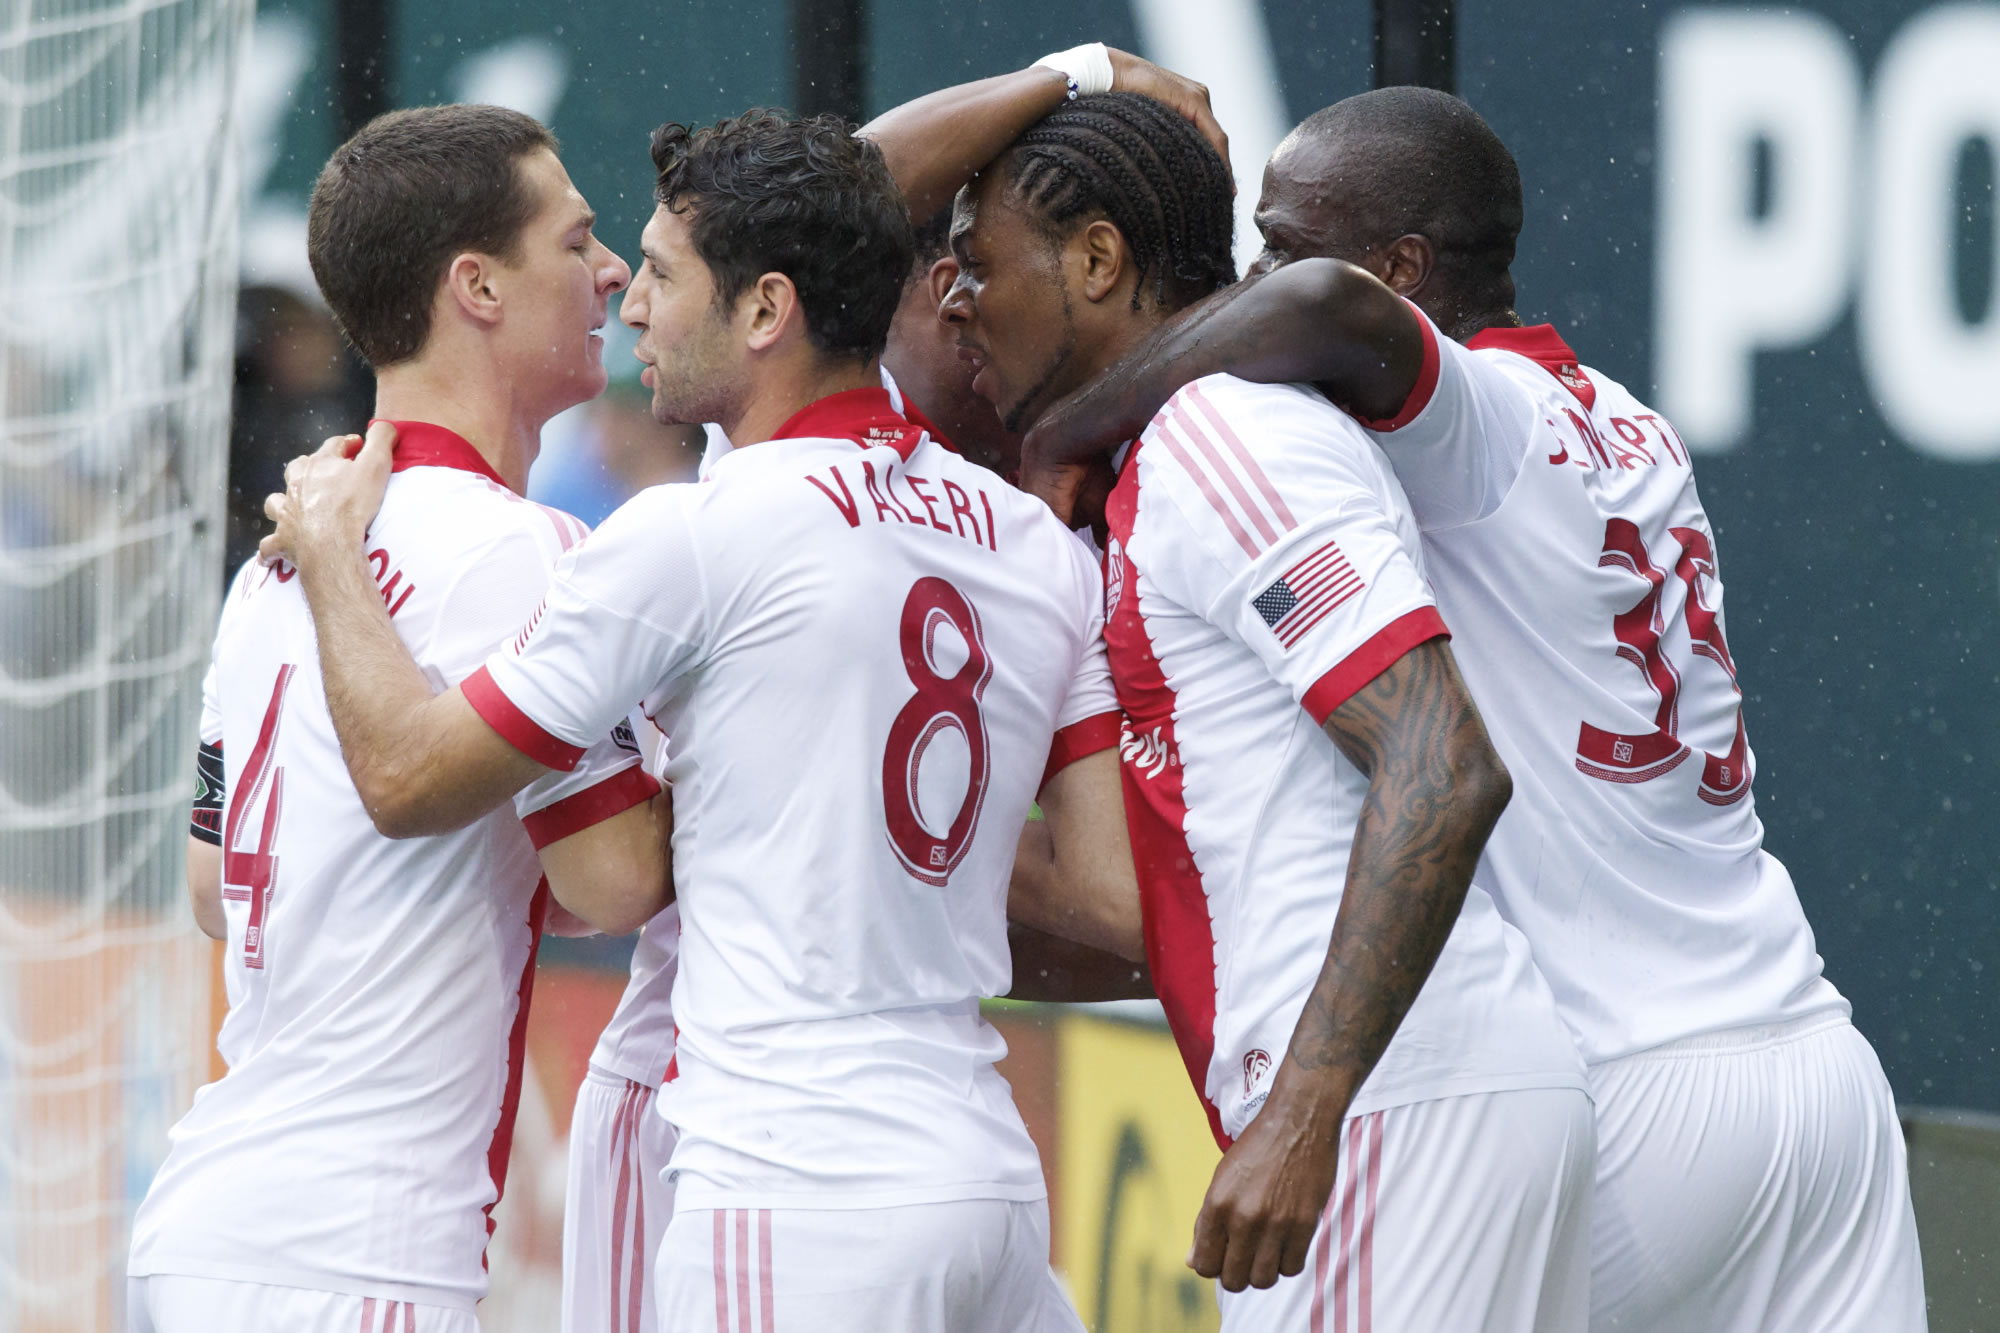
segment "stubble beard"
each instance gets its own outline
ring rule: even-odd
[[[1050,359],[1030,389],[1015,401],[1014,405],[1002,415],[1002,426],[1007,433],[1018,437],[1037,420],[1054,396],[1050,391],[1073,357],[1076,349],[1076,338],[1073,313],[1067,287],[1061,289],[1061,329],[1057,345]]]

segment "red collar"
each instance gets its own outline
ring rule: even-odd
[[[834,393],[811,404],[786,421],[770,438],[803,438],[847,439],[864,448],[883,445],[893,448],[907,462],[924,432],[908,418],[897,413],[886,389],[876,386]]]
[[[1580,366],[1574,352],[1549,324],[1528,327],[1488,327],[1475,335],[1464,344],[1471,349],[1495,348],[1516,353],[1540,364],[1553,375],[1588,409],[1594,406],[1595,386]]]
[[[391,420],[398,433],[391,472],[399,472],[416,467],[447,467],[482,475],[506,488],[506,482],[477,449],[462,437],[446,428],[425,422]]]

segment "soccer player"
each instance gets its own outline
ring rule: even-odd
[[[1403,495],[1365,434],[1316,392],[1213,377],[1185,393],[1127,452],[1110,503],[1105,595],[1110,657],[1126,716],[1124,785],[1143,896],[1143,937],[1153,979],[1224,1153],[1197,1225],[1191,1262],[1221,1282],[1226,1329],[1580,1329],[1587,1274],[1584,1226],[1593,1137],[1581,1066],[1522,940],[1469,878],[1508,785],[1452,663]],[[1229,178],[1219,157],[1181,121],[1144,97],[1081,95],[1031,126],[959,196],[951,240],[962,271],[941,310],[980,369],[974,384],[1010,429],[1023,427],[1179,310],[1233,277]]]
[[[1522,220],[1521,183],[1511,154],[1469,106],[1440,92],[1399,87],[1352,97],[1307,119],[1267,166],[1259,209],[1263,274],[1195,311],[1037,426],[1045,458],[1080,457],[1126,438],[1183,384],[1223,370],[1260,380],[1315,380],[1376,432],[1421,524],[1429,571],[1466,675],[1515,781],[1515,799],[1487,850],[1500,909],[1525,932],[1587,1063],[1598,1123],[1591,1300],[1593,1329],[1767,1333],[1923,1329],[1926,1315],[1903,1143],[1887,1079],[1823,968],[1789,873],[1763,846],[1735,657],[1726,639],[1717,539],[1697,494],[1687,448],[1662,416],[1579,358],[1552,326],[1522,327],[1509,268]]]
[[[977,1004],[1008,986],[1005,904],[1009,871],[1031,800],[1062,826],[1115,766],[1116,707],[1102,653],[1100,584],[1084,550],[1045,507],[943,448],[893,410],[876,364],[912,258],[908,213],[878,149],[837,121],[755,112],[701,131],[666,125],[654,137],[658,206],[641,239],[645,263],[623,305],[662,421],[718,424],[734,446],[699,484],[652,487],[565,556],[543,614],[459,687],[434,695],[395,642],[354,546],[380,486],[380,438],[351,462],[324,454],[294,468],[290,492],[269,505],[312,602],[328,678],[371,687],[338,693],[353,763],[390,767],[441,807],[481,810],[574,758],[637,699],[668,735],[681,951],[673,995],[677,1050],[657,1102],[681,1135],[672,1157],[675,1208],[657,1257],[658,1325],[970,1330],[1079,1328],[1049,1269],[1045,1191],[1035,1151],[993,1063],[1003,1049]]]
[[[293,569],[247,563],[233,580],[203,691],[201,777],[187,862],[197,922],[226,944],[227,1014],[218,1037],[228,1074],[198,1092],[136,1217],[127,1279],[129,1327],[159,1333],[475,1330],[492,1209],[504,1182],[536,947],[548,906],[539,879],[595,924],[626,930],[665,900],[667,860],[637,755],[603,740],[577,769],[531,786],[520,801],[450,833],[398,800],[378,769],[351,781],[327,696],[367,679],[322,680],[305,599]],[[629,270],[592,236],[592,217],[536,121],[500,108],[462,106],[399,112],[375,120],[335,153],[316,184],[309,212],[309,258],[334,316],[377,374],[376,412],[402,431],[382,511],[351,551],[392,635],[428,689],[452,686],[520,628],[548,586],[555,559],[584,534],[580,522],[521,498],[542,422],[604,387],[597,330]]]

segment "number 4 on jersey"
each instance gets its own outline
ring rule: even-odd
[[[1648,582],[1647,591],[1634,606],[1613,618],[1618,656],[1639,667],[1658,699],[1654,731],[1639,735],[1608,732],[1585,722],[1581,724],[1576,761],[1578,769],[1591,777],[1618,783],[1645,783],[1678,767],[1693,751],[1677,735],[1682,673],[1661,649],[1664,620],[1660,609],[1666,574],[1652,563],[1637,525],[1619,517],[1608,520],[1599,567],[1623,567]],[[1684,615],[1693,653],[1708,658],[1726,671],[1732,691],[1740,695],[1736,673],[1716,612],[1707,606],[1700,588],[1700,576],[1714,577],[1714,552],[1708,536],[1694,528],[1676,527],[1669,530],[1680,548],[1671,573],[1685,585]],[[1747,739],[1739,705],[1733,743],[1727,755],[1704,754],[1704,771],[1697,795],[1712,805],[1729,805],[1741,799],[1749,790]]]
[[[247,967],[261,969],[264,965],[264,931],[279,858],[272,853],[283,802],[284,767],[272,763],[286,693],[297,667],[288,664],[280,667],[259,733],[242,777],[230,797],[223,842],[223,898],[250,903],[249,922],[244,936],[243,961]],[[242,822],[261,795],[265,798],[260,832],[254,852],[242,850],[239,843]]]

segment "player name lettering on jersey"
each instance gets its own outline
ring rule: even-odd
[[[874,460],[862,459],[851,465],[828,467],[824,474],[810,474],[804,479],[826,497],[850,528],[859,528],[865,520],[936,529],[998,552],[992,502],[983,487],[967,488],[950,479],[940,481],[912,474],[890,462],[878,472]],[[914,498],[914,505],[903,498],[905,493]]]
[[[1546,458],[1551,465],[1569,464],[1590,471],[1628,470],[1673,464],[1685,469],[1688,465],[1684,449],[1670,427],[1654,413],[1639,414],[1634,418],[1610,417],[1611,434],[1601,430],[1591,417],[1564,406],[1562,412],[1581,447],[1574,453],[1569,449],[1566,434],[1554,419],[1544,418],[1558,440],[1559,449]],[[1640,421],[1649,424],[1651,434],[1639,425]],[[1663,450],[1663,456],[1653,453],[1655,446]]]
[[[371,573],[378,586],[389,615],[393,619],[415,591],[415,581],[405,582],[403,571],[385,547],[368,551],[367,558]]]

